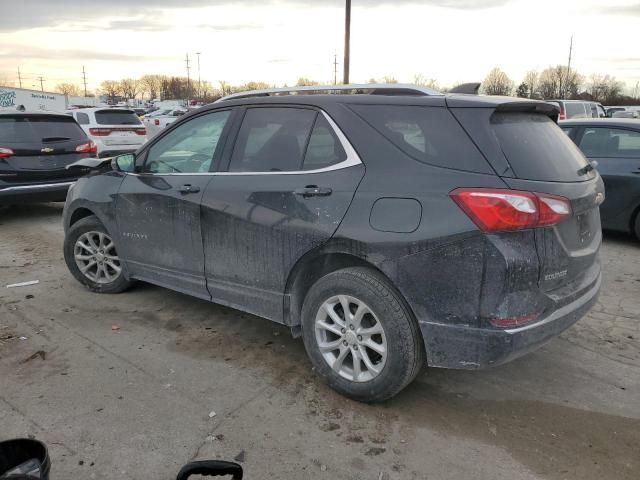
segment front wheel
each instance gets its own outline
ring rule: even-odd
[[[102,293],[119,293],[130,287],[132,282],[125,278],[121,261],[116,250],[115,242],[97,217],[90,216],[82,219],[70,227],[65,237],[64,246],[64,253],[65,261],[70,271],[77,280],[86,286],[92,291]]]
[[[324,276],[312,286],[305,300],[302,313],[304,343],[308,354],[315,368],[331,387],[346,396],[362,402],[379,402],[393,397],[413,380],[425,362],[423,341],[417,323],[401,297],[383,276],[372,269],[358,267],[340,270]]]

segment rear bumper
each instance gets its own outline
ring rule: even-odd
[[[540,321],[520,328],[505,330],[478,328],[433,323],[420,321],[419,323],[425,342],[429,366],[458,369],[478,369],[502,364],[510,361],[536,349],[571,326],[584,316],[597,301],[601,283],[601,275],[598,273],[597,279],[585,293],[573,301],[552,312]]]
[[[27,202],[60,201],[64,201],[69,187],[74,184],[76,180],[62,182],[19,185],[4,187],[0,187],[0,204],[18,203]]]

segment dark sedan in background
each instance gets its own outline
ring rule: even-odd
[[[96,144],[89,140],[82,129],[71,116],[63,114],[43,112],[0,111],[0,205],[20,203],[28,201],[64,201],[69,186],[87,172],[80,169],[67,170],[67,165],[86,157],[96,157]]]
[[[601,207],[602,226],[605,229],[635,233],[640,240],[640,120],[608,118],[606,119],[577,119],[560,122],[561,127],[580,148],[588,159],[597,162],[597,168],[604,181],[606,190],[606,198]]]

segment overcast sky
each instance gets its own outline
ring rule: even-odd
[[[192,78],[198,75],[196,52],[200,52],[201,79],[244,83],[252,80],[291,85],[301,76],[327,82],[333,79],[333,55],[342,63],[344,16],[342,0],[309,1],[305,0],[206,0],[0,0],[2,19],[0,23],[0,81],[17,81],[18,66],[24,75],[23,87],[39,86],[37,75],[45,77],[45,90],[65,81],[81,84],[84,64],[91,90],[103,80],[140,76],[147,73],[186,75],[185,52],[192,57]],[[353,0],[351,82],[364,82],[373,77],[391,76],[409,83],[417,73],[446,85],[456,82],[481,80],[492,67],[499,66],[518,83],[527,71],[567,61],[570,35],[574,34],[573,64],[582,74],[601,73],[614,75],[631,86],[640,80],[640,1],[620,0],[417,0],[411,1]]]

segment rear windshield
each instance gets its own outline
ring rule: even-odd
[[[567,119],[576,118],[587,118],[591,116],[590,110],[588,116],[585,110],[585,105],[582,103],[570,103],[566,102],[565,105],[566,117]]]
[[[132,111],[128,110],[103,110],[95,112],[96,122],[101,125],[137,125],[141,124],[139,117]]]
[[[72,117],[68,116],[36,115],[27,115],[8,116],[2,115],[0,118],[0,145],[8,147],[15,143],[32,143],[30,142],[42,143],[71,140],[81,140],[86,138],[85,134]]]
[[[570,182],[587,180],[592,177],[593,173],[580,175],[578,171],[587,165],[587,161],[581,152],[560,128],[547,115],[526,113],[495,113],[490,120],[502,149],[516,176],[522,179],[547,181]]]
[[[393,144],[409,156],[421,162],[443,167],[484,173],[490,171],[488,164],[482,155],[447,109],[439,107],[376,105],[351,105],[350,107]]]

